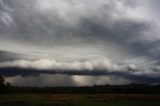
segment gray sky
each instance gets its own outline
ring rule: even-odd
[[[105,73],[119,73],[124,74],[121,76],[128,76],[138,78],[140,77],[145,80],[134,80],[137,82],[146,82],[150,79],[156,79],[154,83],[160,83],[158,79],[160,76],[160,27],[159,0],[87,0],[0,0],[0,68],[3,69],[9,68],[36,69],[34,71],[48,72],[52,71],[58,73],[71,71],[70,72],[81,74],[90,73],[91,77],[99,79],[99,77],[94,76],[97,72],[102,71]],[[126,81],[132,82],[133,78],[127,78]],[[121,78],[120,74],[116,74],[117,78]]]

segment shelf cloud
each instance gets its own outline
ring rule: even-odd
[[[105,73],[121,73],[125,76],[130,75],[130,77],[134,76],[138,79],[152,78],[156,78],[156,83],[160,83],[159,77],[160,57],[160,33],[159,6],[158,7],[159,0],[133,0],[80,0],[10,0],[0,0],[0,66],[1,74],[7,74],[8,70],[12,74],[18,73],[12,71],[19,67],[21,71],[26,70],[32,75],[36,72],[40,72],[57,73],[61,74],[68,73],[71,75],[79,74],[84,75],[96,75],[99,70],[101,75],[109,75]],[[119,74],[115,75],[118,77]],[[6,68],[7,72],[5,73]]]

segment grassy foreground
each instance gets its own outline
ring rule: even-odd
[[[91,105],[94,106],[160,106],[160,95],[152,94],[0,94],[0,106],[87,106]]]

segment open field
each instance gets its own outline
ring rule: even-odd
[[[160,106],[160,95],[152,94],[0,94],[0,106],[87,106],[91,105],[94,106]]]

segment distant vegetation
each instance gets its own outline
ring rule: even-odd
[[[4,86],[4,77],[0,76],[0,87]]]
[[[5,82],[5,78],[2,76],[0,76],[0,93],[5,93],[10,92],[11,88],[11,84],[7,82]]]

